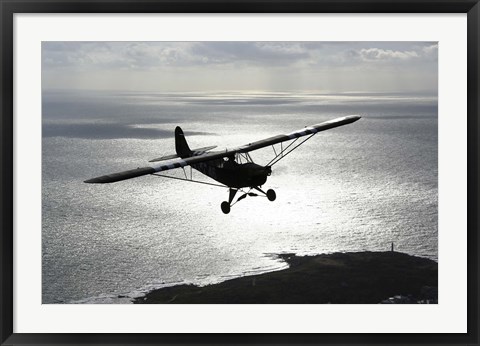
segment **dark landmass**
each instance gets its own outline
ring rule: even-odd
[[[191,285],[182,285],[164,288],[150,292],[146,296],[135,299],[134,303],[153,304],[169,303],[234,304],[312,304],[316,303],[351,304],[361,303],[365,304],[378,303],[437,303],[438,265],[436,261],[396,252],[360,252],[356,253],[339,253],[300,257],[293,254],[278,255],[289,264],[289,269],[252,276],[242,277],[203,287]]]

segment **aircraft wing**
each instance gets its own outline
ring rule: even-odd
[[[138,167],[140,168],[109,174],[90,179],[83,181],[86,183],[111,183],[119,181],[133,178],[149,174],[155,173],[155,170],[151,167]]]
[[[149,167],[139,167],[139,168],[101,176],[84,181],[86,183],[111,183],[154,173],[188,166],[196,163],[209,161],[225,157],[234,154],[235,152],[225,150],[227,151],[214,152],[182,159],[180,158],[173,160],[167,161],[161,164],[154,165]]]
[[[111,183],[154,173],[188,166],[196,163],[205,162],[226,157],[230,157],[235,154],[248,152],[286,141],[313,134],[326,130],[351,123],[361,119],[357,114],[335,119],[311,126],[286,134],[279,135],[244,145],[233,149],[229,149],[222,151],[210,152],[186,158],[179,158],[151,166],[147,167],[139,167],[139,168],[101,176],[84,181],[86,183]],[[202,148],[206,150],[211,148]]]
[[[333,128],[352,123],[360,119],[361,117],[357,115],[352,115],[338,118],[314,125],[306,127],[302,129],[286,134],[279,135],[258,141],[250,143],[237,148],[233,151],[242,153],[256,150],[262,148],[282,142],[294,139],[304,136],[317,133],[323,131]]]

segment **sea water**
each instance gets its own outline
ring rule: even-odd
[[[389,251],[392,241],[397,251],[437,260],[438,223],[438,127],[436,95],[395,93],[241,92],[142,93],[125,92],[43,91],[42,104],[42,303],[126,303],[152,289],[182,283],[205,285],[240,276],[282,269],[287,265],[274,256],[279,253],[292,252],[301,255],[353,251]],[[84,180],[104,174],[147,166],[150,159],[174,153],[174,130],[177,125],[182,127],[191,148],[217,145],[219,150],[234,147],[350,114],[360,114],[362,119],[352,124],[319,133],[275,165],[264,189],[273,188],[278,196],[273,203],[262,197],[248,197],[232,207],[230,214],[224,216],[219,204],[228,198],[228,189],[151,176],[142,177],[112,184],[84,184]],[[275,156],[272,146],[250,153],[256,163],[266,164]],[[190,177],[190,169],[165,172],[177,177]],[[193,179],[215,183],[194,170]]]

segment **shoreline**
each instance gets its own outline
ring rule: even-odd
[[[438,263],[429,259],[391,251],[389,252],[357,252],[324,254],[312,256],[298,256],[294,253],[278,254],[277,257],[287,263],[289,267],[281,270],[236,278],[206,286],[198,286],[185,284],[157,289],[148,293],[144,296],[131,300],[135,304],[315,304],[360,304],[385,303],[438,303]]]

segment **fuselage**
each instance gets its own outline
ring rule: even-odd
[[[215,180],[229,187],[233,188],[256,187],[263,185],[266,182],[267,178],[271,173],[271,168],[268,166],[263,166],[250,162],[240,164],[231,158],[227,160],[221,159],[194,164],[192,166],[193,168]]]

